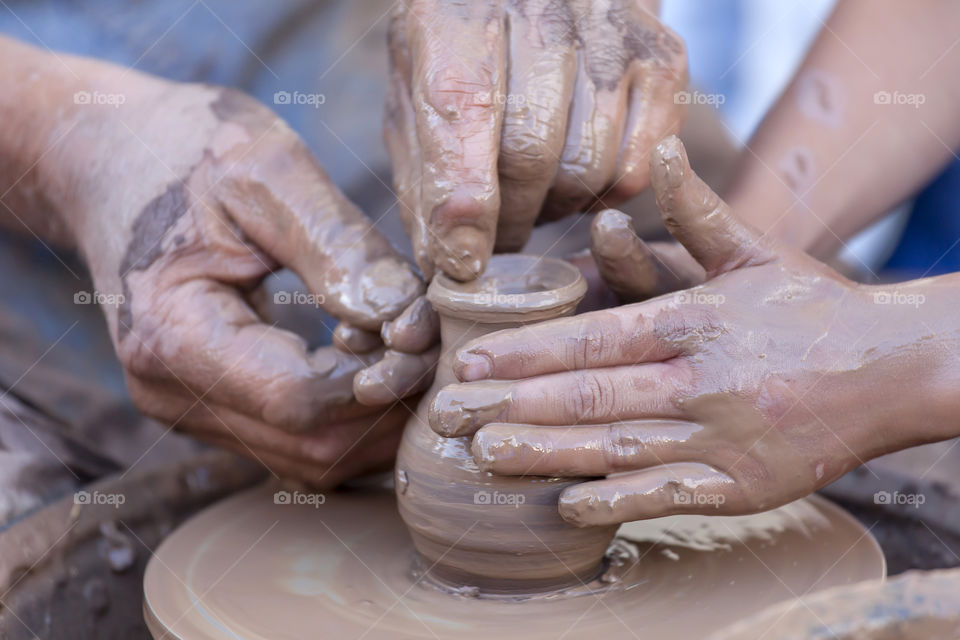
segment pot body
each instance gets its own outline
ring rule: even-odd
[[[444,386],[458,382],[451,367],[458,347],[482,335],[573,313],[586,288],[577,268],[556,259],[515,256],[495,256],[480,282],[465,285],[440,277],[431,284],[428,296],[441,316],[442,354],[433,386],[421,400],[416,414],[407,423],[397,459],[396,481],[399,509],[430,577],[453,587],[469,586],[491,593],[531,592],[557,589],[586,582],[596,576],[617,527],[574,527],[560,517],[557,506],[561,491],[581,480],[533,476],[515,477],[497,476],[479,469],[470,453],[471,437],[446,438],[436,434],[429,425],[428,412],[435,395]],[[481,303],[475,306],[448,303],[465,289]]]

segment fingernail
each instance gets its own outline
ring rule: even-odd
[[[633,230],[631,218],[625,214],[615,210],[609,209],[597,214],[591,230],[591,248],[594,252],[602,257],[619,258],[624,257],[632,253],[634,249],[635,232]]]
[[[489,383],[477,382],[469,385],[449,385],[441,390],[433,400],[428,415],[428,420],[434,431],[445,437],[455,437],[471,435],[484,425],[500,420],[504,411],[510,402],[510,392],[499,382]]]
[[[470,281],[475,279],[483,273],[491,250],[491,238],[483,231],[473,226],[457,226],[452,229],[442,238],[436,239],[434,261],[445,274],[454,279],[461,281]]]
[[[677,188],[682,184],[684,177],[684,168],[683,147],[678,137],[670,136],[662,141],[657,145],[654,165],[650,168],[660,179],[662,184],[670,188]]]
[[[393,257],[384,257],[370,264],[363,272],[360,279],[361,294],[365,303],[370,306],[381,319],[391,319],[397,315],[424,290],[424,285],[410,264]]]
[[[353,382],[353,392],[356,399],[360,404],[371,406],[379,406],[388,404],[395,398],[386,386],[378,365],[357,372]]]
[[[599,498],[594,491],[587,489],[581,489],[575,486],[563,491],[559,500],[558,509],[561,516],[565,521],[580,527],[590,526],[602,522],[602,513],[612,511],[609,504]]]
[[[494,458],[490,449],[490,438],[483,430],[479,430],[475,435],[471,445],[471,452],[474,459],[481,471],[491,471],[494,463]]]
[[[460,380],[464,382],[468,382],[486,379],[491,377],[492,373],[492,362],[488,355],[472,352],[464,352],[458,355],[455,365],[455,373]]]

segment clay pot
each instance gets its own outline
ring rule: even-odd
[[[593,579],[601,569],[603,557],[617,526],[578,528],[563,521],[556,508],[560,493],[577,480],[535,476],[501,477],[479,469],[470,452],[471,437],[447,438],[437,435],[428,424],[428,410],[439,389],[457,381],[451,366],[459,346],[487,333],[572,314],[587,290],[585,280],[574,266],[557,259],[513,254],[494,256],[484,276],[471,283],[459,283],[439,274],[430,285],[427,297],[441,316],[442,354],[433,386],[421,400],[416,414],[407,423],[397,459],[396,484],[400,513],[421,556],[422,568],[433,579],[447,585],[474,587],[490,593],[531,592],[558,589]]]

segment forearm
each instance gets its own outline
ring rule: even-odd
[[[789,87],[765,119],[744,152],[726,197],[736,212],[757,227],[819,257],[831,256],[845,240],[916,191],[953,157],[951,149],[960,145],[960,120],[955,116],[960,103],[960,87],[954,82],[960,71],[960,48],[954,48],[960,4],[944,0],[917,3],[841,0]],[[884,104],[886,97],[901,104]]]
[[[94,171],[106,131],[105,124],[145,77],[133,71],[124,79],[124,70],[108,63],[44,51],[9,38],[0,37],[0,85],[5,89],[0,95],[0,202],[0,224],[15,231],[34,235],[46,241],[68,246],[73,245],[78,220],[74,219],[75,204],[84,176]]]
[[[869,425],[861,450],[871,457],[909,446],[960,436],[960,326],[956,314],[956,300],[960,298],[960,273],[887,285],[861,287],[873,307],[873,319],[861,319],[862,338],[850,347],[860,352],[862,364],[849,391],[854,403],[838,409],[839,413],[852,416],[862,413]]]

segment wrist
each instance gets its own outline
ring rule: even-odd
[[[869,348],[861,349],[863,365],[860,375],[875,427],[869,446],[881,449],[875,455],[910,446],[947,439],[960,435],[960,327],[955,314],[955,302],[960,294],[960,276],[952,275],[885,285],[858,285],[874,315],[875,326],[865,334],[869,339]]]

